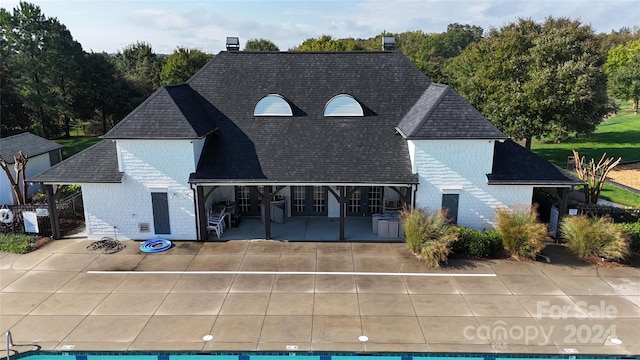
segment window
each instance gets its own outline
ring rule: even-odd
[[[335,117],[353,116],[357,116],[361,117],[365,115],[362,107],[358,101],[354,99],[351,95],[345,94],[340,94],[335,96],[328,101],[325,106],[324,112],[324,116]]]
[[[271,94],[262,98],[256,105],[254,109],[254,116],[293,116],[292,109],[289,103],[285,98],[280,95],[276,94]]]

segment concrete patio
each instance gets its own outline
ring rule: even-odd
[[[57,240],[34,252],[24,255],[0,253],[0,332],[11,331],[17,353],[39,348],[46,350],[191,350],[348,351],[521,353],[640,354],[640,269],[625,267],[597,267],[574,260],[555,244],[548,247],[551,263],[498,260],[476,261],[454,260],[442,269],[429,270],[400,243],[241,241],[217,242],[176,242],[173,249],[152,255],[139,252],[139,242],[125,241],[126,249],[113,255],[87,249],[88,240]],[[368,336],[368,341],[360,341],[360,335]],[[209,333],[213,340],[202,340]]]

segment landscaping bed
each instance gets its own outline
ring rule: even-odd
[[[621,164],[617,166],[609,172],[608,177],[609,178],[616,182],[629,187],[640,191],[640,162],[635,162],[633,163]]]

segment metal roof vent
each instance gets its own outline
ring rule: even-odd
[[[239,40],[239,38],[237,37],[227,37],[226,40],[226,45],[227,51],[238,51],[240,47]]]
[[[384,51],[388,51],[395,50],[395,38],[393,37],[387,36],[383,36],[382,39],[382,50]]]

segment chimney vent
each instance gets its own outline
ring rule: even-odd
[[[390,36],[383,36],[382,39],[382,50],[384,51],[388,51],[395,50],[395,38]]]
[[[239,38],[237,37],[227,37],[226,40],[226,45],[227,51],[238,51],[240,47],[239,40]]]

